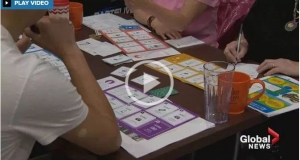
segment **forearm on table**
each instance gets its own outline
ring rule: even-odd
[[[114,114],[108,102],[106,97],[102,91],[100,87],[92,73],[87,63],[83,54],[79,49],[77,46],[71,49],[67,50],[68,54],[62,58],[70,74],[72,81],[73,85],[77,88],[78,93],[81,95],[83,100],[89,108],[91,108],[96,109],[99,113],[116,122]]]
[[[155,17],[167,27],[173,30],[180,31],[180,32],[186,29],[187,26],[193,21],[195,17],[199,16],[206,8],[207,7],[205,4],[198,2],[197,10],[195,13],[185,13],[187,9],[184,8],[179,12],[172,11],[158,5],[154,3],[149,3],[151,4],[147,7],[146,12]]]
[[[134,17],[139,23],[140,23],[144,25],[148,25],[147,24],[148,19],[151,15],[144,11],[140,9],[136,9],[133,11]]]

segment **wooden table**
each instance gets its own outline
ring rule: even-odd
[[[204,131],[183,140],[170,145],[150,154],[140,158],[141,160],[156,159],[175,159],[187,154],[188,154],[221,140],[260,123],[264,122],[267,118],[252,109],[247,108],[243,114],[237,115],[230,115],[227,123],[215,127]],[[179,91],[179,94],[169,97],[170,100],[199,115],[203,118],[204,116],[204,91],[197,88],[174,79],[174,88]],[[221,50],[205,45],[199,45],[182,49],[178,49],[181,53],[185,53],[206,61],[221,60],[226,60]],[[114,67],[104,63],[101,56],[95,56],[85,53],[86,59],[96,79],[100,79],[111,75],[109,74],[121,66]],[[158,87],[162,87],[169,86],[169,77],[163,74],[141,65],[137,70],[131,74],[131,78],[134,78],[143,75],[143,72],[159,77],[161,83]],[[118,152],[100,158],[102,159],[117,160],[129,160],[136,159],[132,156],[121,147]],[[88,38],[90,34],[94,34],[94,31],[84,26],[80,31],[76,31],[76,41]],[[123,66],[131,67],[136,63],[134,62]],[[131,84],[141,89],[143,87],[131,82]],[[100,41],[107,41],[103,36]],[[125,78],[117,78],[125,81]]]

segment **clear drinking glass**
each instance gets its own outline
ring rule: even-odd
[[[220,124],[224,123],[228,121],[228,113],[231,94],[232,87],[232,83],[235,67],[233,64],[221,61],[213,61],[205,64],[204,65],[204,69],[205,101],[205,119],[211,122],[216,124]]]

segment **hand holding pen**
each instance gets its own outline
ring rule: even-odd
[[[243,26],[242,24],[239,31],[239,35],[237,40],[235,41],[230,42],[232,43],[227,44],[226,49],[225,47],[224,53],[227,59],[227,61],[231,62],[236,64],[241,61],[241,60],[246,54],[248,49],[248,45],[247,41],[244,36],[243,33]]]

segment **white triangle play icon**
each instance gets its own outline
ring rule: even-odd
[[[143,88],[143,92],[146,93],[150,90],[154,88],[155,87],[160,84],[160,82],[156,80],[157,79],[152,76],[148,74],[144,73],[143,78],[143,85],[144,83]]]

